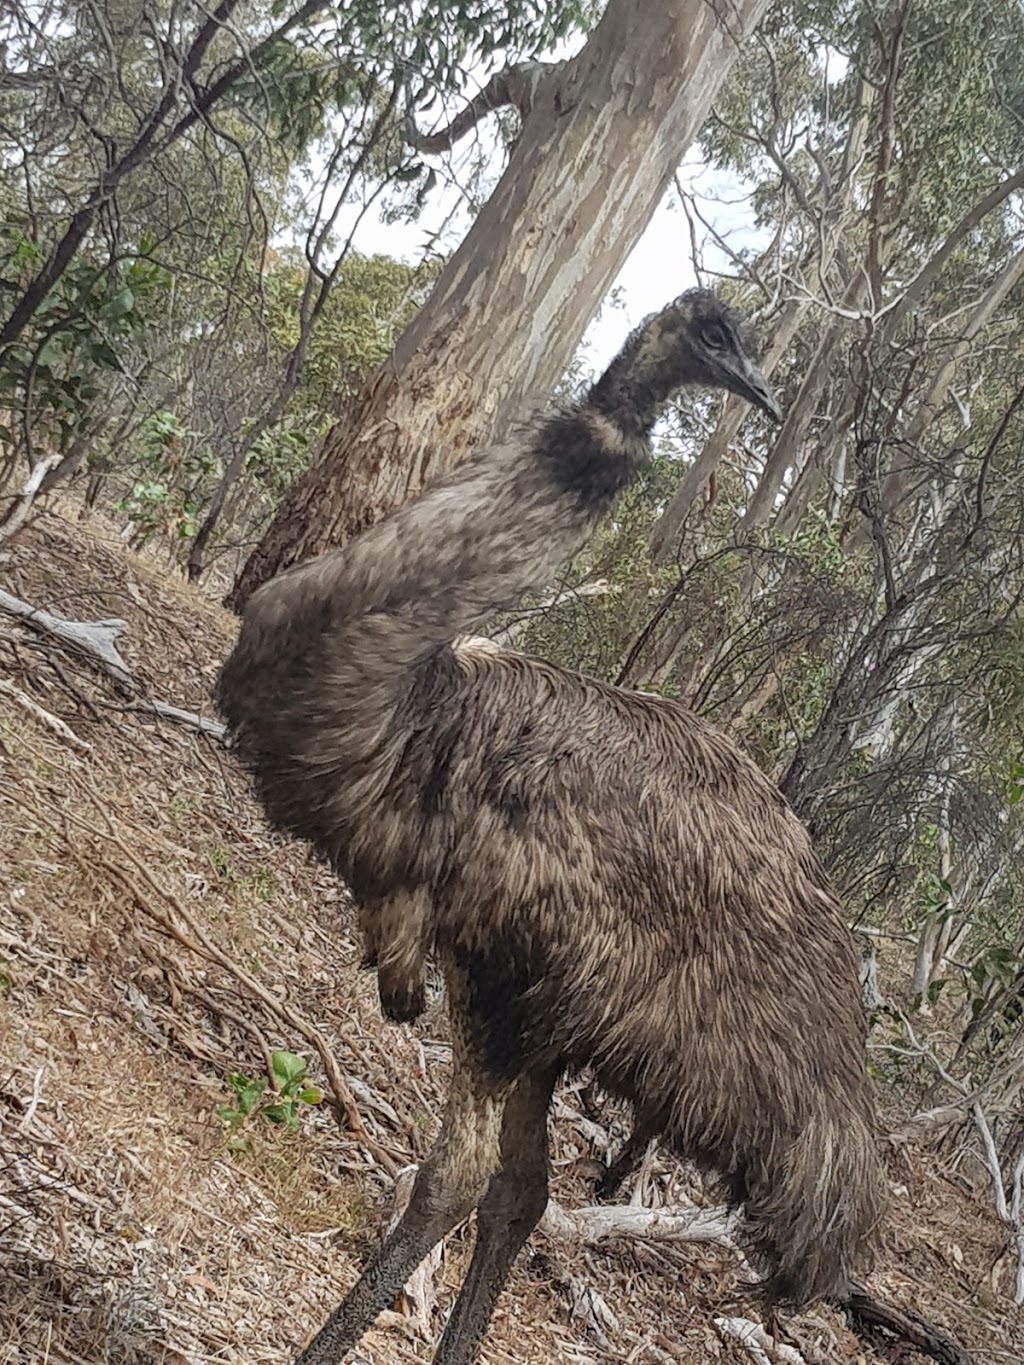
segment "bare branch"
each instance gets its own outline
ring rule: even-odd
[[[497,72],[487,84],[444,129],[430,134],[421,133],[417,128],[411,110],[406,114],[404,132],[406,143],[420,153],[433,154],[448,151],[483,119],[500,108],[512,106],[525,118],[534,104],[541,81],[560,69],[565,63],[545,63],[528,61]]]
[[[737,1225],[736,1218],[723,1206],[706,1209],[693,1205],[681,1205],[652,1209],[630,1205],[593,1206],[575,1210],[567,1210],[551,1199],[539,1225],[542,1231],[557,1240],[576,1244],[593,1245],[612,1237],[627,1237],[655,1241],[712,1242],[737,1253],[734,1237]]]
[[[0,610],[26,621],[35,628],[60,640],[99,662],[107,673],[121,683],[131,683],[132,676],[127,664],[117,650],[114,643],[127,629],[124,620],[112,619],[86,623],[70,621],[33,607],[28,603],[0,589]]]

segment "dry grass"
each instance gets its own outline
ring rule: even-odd
[[[435,1130],[448,1059],[440,1003],[416,1030],[382,1023],[371,978],[360,970],[353,922],[337,885],[297,849],[269,836],[231,763],[215,742],[142,713],[90,666],[0,617],[0,674],[66,725],[90,750],[75,746],[0,693],[0,1363],[284,1362],[350,1285],[388,1210],[394,1167],[421,1157]],[[746,1361],[751,1358],[719,1337],[711,1319],[740,1304],[733,1266],[716,1248],[613,1244],[573,1255],[537,1236],[504,1298],[484,1358],[492,1364],[567,1361]],[[128,553],[102,529],[46,513],[16,541],[3,585],[38,606],[78,619],[124,617],[123,653],[150,696],[207,712],[210,683],[234,629],[231,618],[151,561]],[[1024,1358],[1024,1323],[1008,1305],[1003,1234],[984,1201],[906,1153],[894,1156],[891,1246],[875,1285],[943,1322],[990,1364]],[[318,1083],[344,1102],[307,1109],[295,1134],[257,1118],[243,1126],[234,1150],[217,1115],[229,1071],[262,1076],[275,1047],[302,1053]],[[568,1205],[587,1199],[586,1164],[601,1152],[602,1132],[567,1114],[555,1129],[556,1194]],[[792,1336],[810,1363],[912,1359],[870,1352],[825,1310],[793,1320]],[[430,1360],[430,1345],[394,1325],[370,1334],[356,1359],[376,1363]],[[438,1283],[443,1313],[464,1270],[470,1244],[465,1232],[451,1239]],[[571,1307],[588,1285],[602,1293],[620,1326],[603,1332]],[[673,1162],[658,1161],[650,1185],[665,1199],[677,1183],[699,1196],[699,1186]],[[363,1131],[352,1132],[351,1090]]]

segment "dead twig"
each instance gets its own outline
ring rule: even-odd
[[[0,694],[9,697],[47,728],[55,733],[66,743],[79,752],[88,753],[92,751],[92,746],[72,731],[63,720],[44,709],[26,693],[6,680],[0,679]]]
[[[317,1052],[334,1098],[338,1117],[367,1152],[393,1177],[399,1165],[394,1156],[367,1132],[351,1089],[347,1084],[327,1041],[319,1030],[286,1001],[276,996],[214,943],[174,893],[160,884],[140,858],[124,843],[104,811],[99,793],[90,784],[89,789],[95,807],[107,829],[98,828],[76,813],[64,812],[66,821],[117,849],[124,862],[116,863],[100,854],[98,860],[105,871],[132,899],[137,905],[183,946],[217,964],[265,1006],[273,1016],[303,1037]],[[75,846],[66,827],[62,832],[70,848]],[[130,875],[126,867],[133,868],[144,885]],[[160,908],[159,900],[169,906],[170,914]]]

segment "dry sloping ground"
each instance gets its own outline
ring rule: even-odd
[[[422,1157],[435,1129],[448,1059],[440,1001],[416,1029],[384,1025],[340,888],[296,848],[269,837],[232,764],[215,740],[134,708],[137,698],[54,642],[0,614],[0,1362],[283,1363],[337,1301],[391,1210],[394,1169]],[[484,1355],[485,1362],[610,1361],[750,1361],[753,1357],[714,1328],[715,1315],[744,1312],[733,1257],[716,1246],[614,1241],[575,1251],[538,1233],[503,1300]],[[120,616],[129,626],[118,645],[146,696],[208,712],[208,690],[234,628],[231,618],[149,560],[129,555],[109,533],[46,512],[18,538],[0,569],[2,587],[41,608],[80,621]],[[873,1287],[945,1324],[987,1365],[1024,1360],[1024,1315],[1008,1306],[1005,1236],[985,1201],[905,1150],[892,1158],[893,1206],[887,1254]],[[306,1108],[294,1134],[256,1114],[230,1140],[216,1109],[230,1099],[226,1075],[264,1076],[274,1048],[302,1054],[317,1082],[349,1103],[346,1126],[327,1103]],[[453,1238],[435,1275],[439,1312],[420,1333],[411,1314],[394,1315],[368,1336],[355,1360],[376,1363],[430,1360],[430,1345],[467,1261],[466,1233]],[[583,1096],[566,1091],[554,1131],[555,1195],[568,1208],[588,1202],[588,1163],[603,1157],[611,1120],[583,1118]],[[822,1309],[789,1322],[789,1338],[807,1362],[919,1361],[909,1347],[859,1342],[835,1314]],[[646,1175],[645,1195],[665,1202],[701,1192],[684,1170],[659,1157]]]

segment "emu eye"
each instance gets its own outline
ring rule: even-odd
[[[706,323],[702,328],[701,333],[702,339],[709,349],[716,350],[725,350],[728,344],[728,339],[723,328],[718,323]]]

